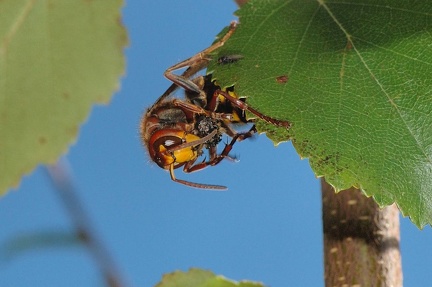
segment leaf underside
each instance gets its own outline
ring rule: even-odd
[[[240,24],[234,34],[215,56],[242,55],[240,60],[224,65],[213,62],[209,68],[218,82],[226,86],[233,85],[240,96],[247,97],[247,102],[264,114],[277,118],[288,120],[293,124],[288,136],[284,132],[262,123],[259,128],[267,133],[276,142],[290,139],[302,158],[308,158],[316,175],[324,178],[339,191],[354,186],[360,188],[369,196],[373,196],[381,207],[396,202],[403,214],[409,217],[419,227],[432,223],[432,32],[432,6],[426,1],[309,1],[302,0],[280,1],[250,1],[237,12]]]
[[[177,271],[164,275],[161,281],[154,287],[174,287],[172,286],[181,287],[262,287],[265,286],[261,283],[247,281],[242,281],[238,282],[232,281],[221,276],[217,276],[210,271],[194,268],[192,268],[186,272],[181,271]]]
[[[93,104],[108,102],[114,90],[118,88],[119,78],[124,70],[124,62],[123,49],[127,41],[126,33],[120,21],[121,0],[73,1],[47,1],[5,0],[0,2],[0,35],[2,40],[0,44],[0,194],[17,185],[24,174],[28,173],[41,163],[53,163],[68,147],[76,139],[79,127],[87,117]]]

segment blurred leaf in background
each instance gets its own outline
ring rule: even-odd
[[[123,50],[127,42],[126,32],[121,22],[120,10],[124,1],[118,0],[76,1],[70,0],[42,1],[6,0],[0,2],[0,34],[2,40],[0,44],[0,194],[5,193],[9,188],[18,186],[21,176],[30,172],[39,164],[55,162],[59,156],[68,150],[68,146],[76,140],[80,126],[88,116],[93,104],[108,103],[114,91],[119,88],[119,80],[125,69],[125,61]]]

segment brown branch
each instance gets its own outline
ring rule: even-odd
[[[331,186],[322,180],[322,187],[324,243],[325,286],[402,286],[402,280],[401,259],[399,245],[400,238],[399,227],[399,215],[397,207],[393,205],[380,209],[372,198],[367,198],[360,190],[352,188],[336,194]]]
[[[235,0],[236,4],[240,7],[242,6],[248,2],[248,0]]]
[[[73,222],[77,238],[86,246],[88,250],[93,257],[101,272],[108,286],[113,287],[122,287],[126,286],[121,279],[120,274],[115,266],[114,261],[111,257],[107,249],[97,237],[90,223],[90,220],[85,211],[83,206],[78,197],[69,172],[67,167],[63,164],[58,163],[54,165],[47,167],[48,173],[59,196]]]

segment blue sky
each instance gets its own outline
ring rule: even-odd
[[[114,96],[109,106],[95,106],[88,120],[82,125],[79,138],[66,157],[72,166],[76,186],[98,233],[110,250],[130,286],[154,286],[165,272],[201,267],[235,280],[247,279],[264,282],[268,286],[276,287],[295,286],[323,286],[322,230],[319,180],[315,177],[306,160],[301,160],[289,142],[275,147],[264,135],[235,145],[234,152],[241,160],[237,163],[227,162],[194,174],[183,174],[180,169],[175,173],[179,178],[206,183],[227,185],[230,189],[224,192],[204,191],[190,188],[171,182],[169,174],[150,162],[139,141],[138,126],[141,115],[164,91],[170,83],[162,75],[166,68],[190,56],[208,46],[221,29],[233,20],[236,7],[232,1],[143,1],[129,0],[124,8],[123,19],[130,37],[130,47],[126,50],[127,70],[120,89]],[[33,250],[1,263],[0,286],[101,286],[99,274],[91,258],[82,247]],[[0,243],[20,234],[38,231],[70,230],[71,223],[41,166],[24,179],[18,189],[10,192],[0,202]],[[432,270],[432,233],[429,225],[421,232],[407,219],[401,219],[401,243],[405,286],[426,286]]]

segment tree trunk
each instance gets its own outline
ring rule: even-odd
[[[402,278],[401,259],[399,245],[400,238],[399,225],[399,215],[397,207],[393,205],[380,209],[372,198],[367,198],[360,190],[353,188],[336,193],[332,187],[322,180],[322,192],[324,244],[325,286],[392,286],[397,287],[402,286]]]

